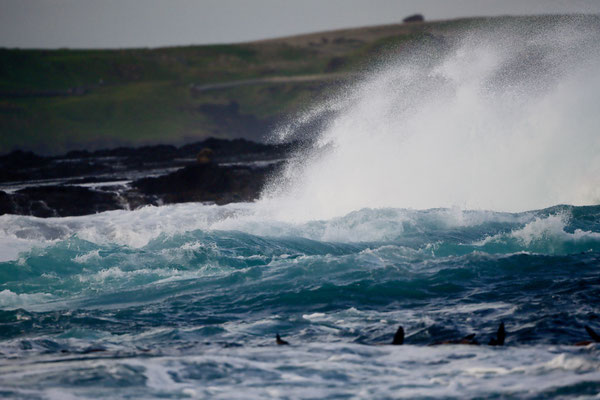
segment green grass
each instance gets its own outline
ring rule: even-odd
[[[255,128],[263,125],[265,130],[282,118],[290,116],[332,91],[331,84],[320,82],[265,83],[200,92],[192,91],[190,86],[250,79],[347,72],[351,73],[368,68],[391,54],[401,54],[408,45],[430,41],[430,33],[437,35],[450,35],[462,30],[491,23],[505,23],[516,19],[467,19],[410,25],[393,26],[369,33],[369,27],[339,33],[332,32],[297,38],[232,45],[192,46],[150,49],[100,50],[34,50],[0,49],[0,154],[19,148],[47,154],[54,154],[74,149],[108,147],[118,145],[139,145],[151,143],[182,143],[214,136],[226,138],[241,137],[257,139],[262,135]],[[66,96],[67,91],[84,87],[86,94]],[[211,105],[223,106],[221,114],[208,112]],[[237,112],[227,106],[238,104]]]
[[[275,76],[289,76],[323,73],[327,60],[326,56],[316,56],[311,50],[282,45],[271,46],[229,45],[170,48],[149,50],[142,49],[106,51],[59,50],[53,51],[18,50],[0,50],[0,154],[16,148],[23,148],[51,154],[79,148],[93,148],[118,145],[139,145],[149,143],[177,143],[227,134],[219,130],[211,116],[196,110],[203,104],[227,104],[234,101],[240,104],[241,112],[254,115],[266,123],[271,122],[298,103],[298,99],[308,99],[307,92],[308,83],[268,86],[261,85],[195,94],[190,89],[190,85]],[[78,87],[86,88],[86,94],[77,96],[46,96],[50,93]],[[230,137],[243,136],[243,132],[231,132]]]

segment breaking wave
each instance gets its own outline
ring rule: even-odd
[[[558,204],[586,205],[600,202],[600,136],[596,133],[600,122],[600,77],[597,66],[600,61],[597,20],[574,18],[567,23],[509,26],[476,30],[459,38],[433,41],[430,45],[414,50],[412,55],[389,61],[369,74],[365,80],[342,90],[328,101],[309,110],[304,117],[277,131],[279,140],[302,139],[305,145],[265,191],[263,199],[279,218],[301,220],[339,216],[367,207],[415,208],[454,207],[514,212],[543,208]],[[308,141],[298,135],[304,125],[330,115],[327,125]]]

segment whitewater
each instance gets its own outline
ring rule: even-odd
[[[12,215],[0,215],[0,397],[21,399],[140,398],[597,398],[600,391],[600,344],[573,345],[587,339],[585,324],[600,332],[600,70],[600,23],[596,16],[529,22],[508,20],[503,26],[471,28],[456,36],[424,37],[420,44],[383,59],[355,82],[346,85],[275,131],[270,139],[300,143],[295,153],[270,181],[258,202],[218,206],[192,203],[107,212],[94,215],[46,219]],[[453,345],[429,346],[432,342],[463,337],[474,332],[481,346]],[[508,332],[505,347],[486,346],[502,320]],[[404,346],[388,346],[399,324],[407,331]],[[276,332],[291,346],[276,346]]]

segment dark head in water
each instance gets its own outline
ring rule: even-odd
[[[279,334],[277,332],[276,337],[276,341],[277,345],[289,345],[289,343],[281,338]]]
[[[505,341],[506,333],[505,329],[504,324],[505,323],[501,322],[496,333],[496,337],[492,338],[488,344],[491,346],[503,346]]]
[[[600,343],[600,335],[595,332],[592,328],[586,325],[587,326],[583,326],[592,340],[582,341],[575,344],[575,346],[586,346],[593,343]]]
[[[595,332],[592,328],[586,325],[585,328],[585,329],[594,342],[599,343],[600,343],[600,335]]]
[[[402,345],[404,342],[404,330],[402,326],[399,326],[394,336],[392,343],[392,345]]]

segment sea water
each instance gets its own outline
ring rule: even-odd
[[[302,145],[279,174],[274,176],[258,202],[219,206],[194,203],[108,212],[90,216],[40,219],[28,216],[0,215],[0,398],[125,398],[597,398],[600,388],[600,345],[573,346],[587,337],[584,325],[600,330],[600,185],[600,75],[597,19],[575,19],[564,22],[468,31],[448,42],[405,51],[302,115],[275,133],[282,139],[301,139]],[[301,126],[326,115],[326,124],[311,137],[298,138]],[[474,333],[482,346],[429,344]],[[501,321],[507,328],[505,347],[487,346]],[[407,336],[403,346],[388,346],[399,324]],[[290,346],[276,346],[275,334],[290,342]]]

